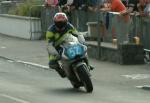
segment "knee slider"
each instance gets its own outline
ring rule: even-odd
[[[49,62],[49,66],[51,69],[55,69],[59,67],[58,63],[56,62],[58,61],[51,61]]]

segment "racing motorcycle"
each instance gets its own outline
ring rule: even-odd
[[[84,42],[83,37],[84,39],[83,35],[81,35],[77,37],[71,34],[65,34],[65,36],[63,40],[63,42],[60,46],[62,49],[61,59],[60,62],[62,65],[62,67],[65,72],[67,77],[70,81],[73,87],[77,89],[81,87],[84,87],[86,91],[87,92],[89,93],[93,91],[93,86],[90,76],[91,78],[90,72],[90,68],[87,61],[87,46],[82,42]],[[81,39],[82,37],[82,41]]]

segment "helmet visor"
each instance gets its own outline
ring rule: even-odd
[[[63,21],[58,21],[60,22],[55,22],[56,27],[60,29],[64,28],[67,24],[67,22]]]

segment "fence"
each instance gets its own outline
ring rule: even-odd
[[[133,38],[137,36],[140,38],[141,42],[141,43],[144,47],[146,49],[150,50],[150,42],[149,44],[150,38],[150,29],[149,31],[150,23],[150,18],[148,17],[142,17],[137,15],[133,15],[129,16],[132,17],[129,19],[125,17],[123,17],[118,14],[110,12],[111,13],[102,13],[100,19],[101,17],[101,20],[104,26],[104,30],[101,35],[103,37],[103,41],[106,42],[112,42],[113,38],[117,38],[118,42],[118,43],[122,43],[128,41],[132,42]]]
[[[44,6],[41,10],[41,20],[42,32],[42,36],[43,34],[42,38],[45,38],[45,35],[48,28],[53,22],[53,16],[54,16],[57,11],[58,13],[58,8],[51,7],[45,8]]]
[[[16,2],[10,1],[0,1],[0,14],[7,14],[10,9],[15,6],[16,6]]]
[[[95,18],[96,13],[94,12],[88,12],[81,10],[73,10],[71,13],[71,15],[68,15],[69,19],[69,20],[78,30],[84,32],[82,31],[87,31],[87,22],[90,21],[96,21],[97,18]],[[57,12],[58,12],[58,8],[49,7],[47,8],[43,8],[41,13],[41,17],[43,21],[42,24],[43,22],[43,29],[44,31],[48,29],[47,28],[53,21],[52,22],[54,14]]]
[[[70,22],[81,32],[87,31],[90,29],[90,33],[88,36],[92,37],[97,38],[97,34],[104,42],[108,42],[111,43],[113,38],[117,38],[119,43],[125,42],[129,39],[131,40],[133,37],[138,36],[140,37],[141,41],[145,48],[150,50],[150,42],[149,44],[150,38],[150,32],[149,28],[150,24],[150,18],[146,17],[142,17],[134,15],[131,15],[131,19],[129,20],[128,21],[126,17],[121,16],[117,13],[112,12],[108,13],[95,12],[80,10],[75,10],[71,12]],[[49,25],[52,24],[52,21],[54,14],[59,10],[55,8],[43,8],[41,17],[42,23],[42,28],[44,33],[45,33]],[[91,29],[91,28],[88,28],[88,25],[94,28]],[[97,27],[98,21],[99,23],[99,27]],[[101,29],[99,30],[96,29]]]
[[[124,19],[117,14],[115,13],[102,13],[98,11],[96,12],[81,10],[73,10],[72,12],[71,10],[71,15],[68,15],[71,23],[80,31],[82,32],[87,31],[89,32],[89,35],[87,35],[91,38],[93,37],[97,39],[97,35],[99,35],[99,38],[105,42],[107,42],[111,43],[113,38],[117,38],[119,43],[123,42],[128,40],[127,35],[129,35],[129,39],[131,39],[135,36],[139,36],[141,40],[141,42],[144,46],[145,49],[150,50],[150,42],[149,44],[150,38],[150,32],[149,28],[150,24],[150,18],[146,17],[142,17],[133,15],[131,15],[131,19],[129,22],[125,22]],[[58,8],[48,7],[49,8],[42,7],[41,10],[41,19],[42,36],[44,39],[45,35],[45,34],[49,25],[53,23],[53,17],[56,12],[58,12]],[[93,27],[93,29],[89,28],[89,26]],[[97,27],[97,23],[98,25],[100,27]]]

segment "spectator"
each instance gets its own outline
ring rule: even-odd
[[[75,0],[67,0],[67,4],[66,2],[67,5],[72,5],[74,1]]]
[[[59,0],[59,12],[63,12],[67,15],[70,22],[71,22],[71,8],[72,10],[71,6],[74,2],[74,0]]]
[[[97,3],[99,8],[103,8],[105,3],[105,0],[98,0]]]
[[[78,9],[78,6],[79,2],[78,4],[79,0],[73,0],[73,2],[70,7],[71,10]]]
[[[58,0],[45,0],[45,6],[51,7],[49,6],[54,7],[58,4]]]
[[[66,13],[66,14],[70,12],[70,4],[74,1],[72,0],[59,0],[59,11],[62,12]]]
[[[150,16],[150,0],[147,0],[146,3],[146,8],[144,10],[145,15]]]
[[[70,10],[70,8],[73,4],[75,1],[73,0],[67,0],[67,3],[64,5],[69,7]]]
[[[126,7],[125,6],[122,2],[121,0],[107,0],[108,4],[106,5],[108,6],[101,9],[103,11],[107,11],[118,12],[122,12],[126,11]]]
[[[141,16],[148,15],[149,10],[150,11],[149,7],[150,9],[150,0],[122,0],[126,7],[127,7],[127,11],[128,13],[135,12],[139,12],[139,13]]]
[[[78,8],[79,10],[83,10],[87,11],[88,7],[88,1],[86,0],[78,0]]]
[[[144,14],[144,10],[146,6],[146,0],[139,0],[138,9],[141,16],[142,16],[146,15]]]
[[[98,5],[97,6],[98,0],[87,0],[88,10],[96,12],[95,11],[97,10],[97,7]]]
[[[67,2],[67,0],[58,0],[59,11],[62,12],[62,9]]]
[[[138,9],[137,5],[139,4],[139,0],[122,0],[123,4],[127,7],[127,10],[129,13],[137,11],[138,13]]]
[[[72,3],[76,3],[74,2],[78,0],[59,0],[59,8],[60,6],[59,11],[66,12],[64,13],[69,12],[70,12],[70,6],[74,4]]]
[[[66,4],[67,2],[67,0],[59,0],[59,6],[62,6]]]
[[[126,10],[126,8],[120,0],[110,0],[111,4],[111,11],[117,12],[121,12]]]

